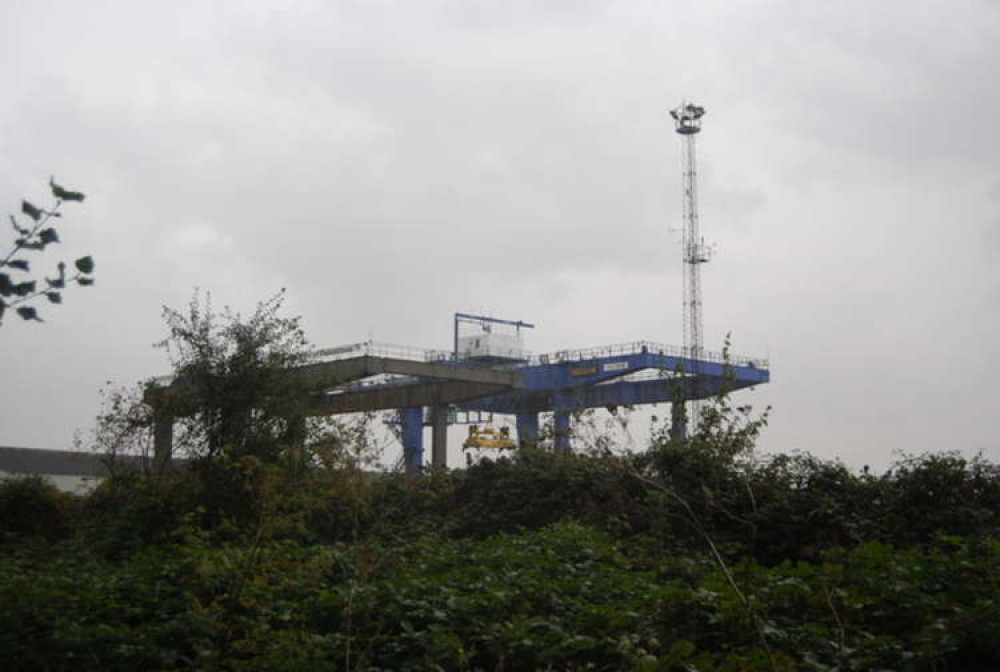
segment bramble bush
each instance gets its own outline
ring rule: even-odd
[[[71,531],[76,502],[74,496],[62,492],[40,476],[18,476],[0,480],[0,547],[27,540],[53,541],[66,537]]]
[[[765,653],[754,635],[744,606],[735,599],[719,569],[701,555],[664,555],[642,539],[621,539],[589,526],[565,521],[533,531],[458,540],[426,534],[412,539],[331,545],[273,541],[261,545],[220,543],[198,538],[149,548],[122,559],[108,560],[68,547],[41,559],[11,553],[0,558],[0,656],[7,669],[370,669],[546,669],[753,670],[994,669],[1000,661],[1000,543],[951,537],[932,549],[902,549],[877,542],[828,551],[815,562],[786,562],[768,569],[748,558],[734,568],[746,581],[764,621],[771,651]]]

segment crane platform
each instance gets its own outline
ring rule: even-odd
[[[683,348],[645,340],[534,355],[507,347],[504,357],[484,350],[482,343],[466,354],[458,350],[458,339],[453,351],[417,348],[365,341],[316,351],[311,362],[295,370],[307,383],[309,412],[314,416],[398,409],[406,470],[418,473],[424,462],[423,428],[432,427],[432,464],[444,467],[447,461],[447,428],[460,413],[466,417],[508,413],[516,417],[516,443],[531,444],[539,437],[539,413],[554,413],[554,447],[557,452],[571,451],[571,415],[577,411],[594,408],[691,401],[770,382],[770,367],[766,359],[703,351],[698,359],[688,357]],[[157,454],[170,454],[173,418],[159,418],[154,439]],[[159,398],[184,396],[174,381],[160,380]],[[509,438],[482,435],[482,441],[497,440],[497,446],[483,444],[479,447],[508,447]]]

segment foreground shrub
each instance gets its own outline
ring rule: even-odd
[[[71,529],[72,510],[75,500],[73,496],[60,491],[48,481],[40,476],[23,476],[0,480],[0,543],[22,541],[32,538],[55,540],[67,536]]]
[[[424,536],[396,542],[363,541],[348,545],[305,546],[291,542],[208,544],[195,540],[110,561],[69,545],[47,560],[0,555],[0,662],[5,670],[130,670],[134,669],[269,670],[319,669],[466,670],[574,669],[725,670],[872,670],[997,669],[1000,660],[1000,544],[993,540],[942,539],[935,549],[902,549],[874,542],[853,549],[831,551],[815,562],[789,562],[767,568],[747,557],[732,568],[765,624],[764,641],[756,637],[745,609],[718,568],[701,556],[663,556],[648,539],[617,540],[607,533],[578,523],[562,523],[534,531],[463,540]]]

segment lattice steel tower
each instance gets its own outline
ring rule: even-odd
[[[682,250],[684,296],[683,303],[684,346],[687,356],[694,360],[690,374],[694,376],[693,400],[690,405],[689,419],[697,424],[700,413],[697,399],[700,395],[700,361],[703,354],[702,305],[700,274],[700,265],[707,262],[710,257],[710,251],[699,231],[699,220],[697,202],[697,175],[695,137],[701,130],[701,119],[705,112],[705,108],[689,103],[683,103],[669,112],[675,121],[676,132],[681,135],[683,143],[683,163],[682,174],[684,227],[683,231]]]

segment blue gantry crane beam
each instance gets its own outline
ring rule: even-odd
[[[457,404],[459,409],[515,415],[519,440],[532,442],[538,437],[539,413],[554,412],[554,447],[558,452],[570,451],[570,416],[581,409],[678,402],[717,395],[725,388],[735,390],[769,382],[769,371],[766,361],[709,354],[696,364],[677,349],[649,342],[637,342],[628,344],[557,353],[528,362],[514,370],[522,376],[522,388]],[[684,375],[685,371],[698,371],[698,375]],[[645,373],[645,379],[635,379]]]

